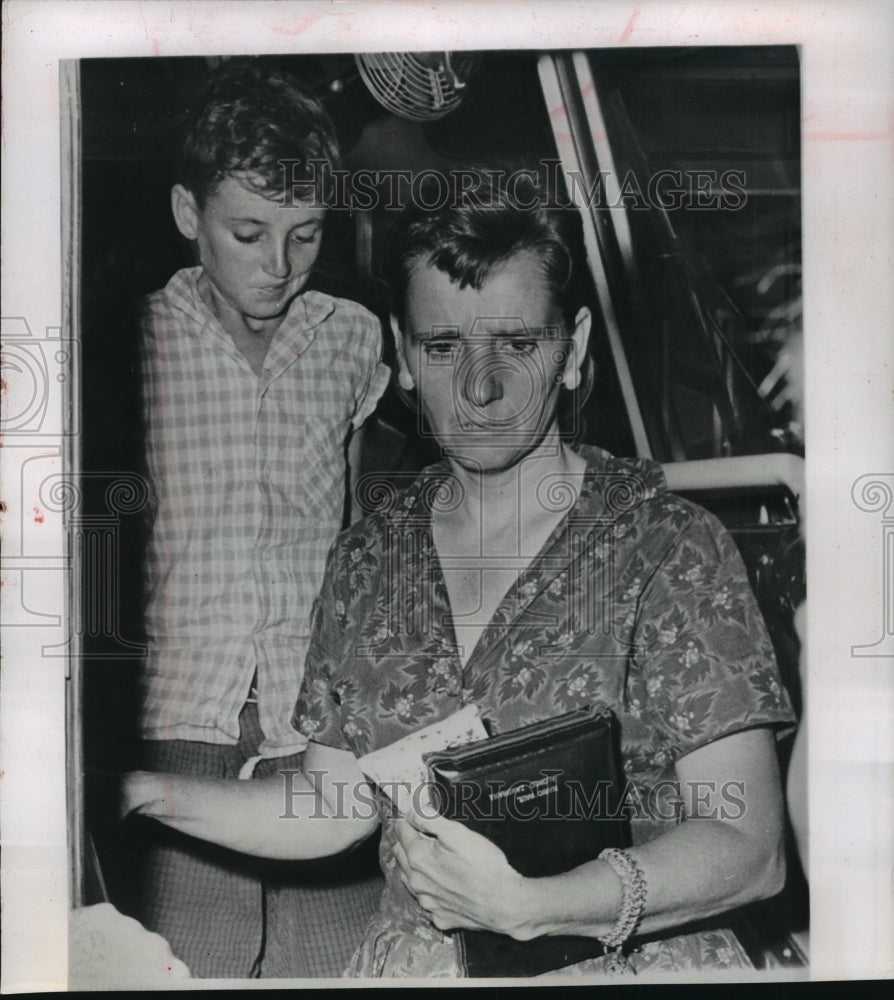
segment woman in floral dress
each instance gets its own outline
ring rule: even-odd
[[[398,226],[389,274],[402,389],[416,397],[425,432],[435,435],[445,457],[403,490],[367,481],[368,516],[340,536],[330,555],[294,725],[308,740],[303,774],[265,783],[210,782],[137,773],[127,783],[129,807],[205,839],[266,856],[307,858],[347,851],[382,823],[381,860],[386,879],[384,899],[347,974],[364,977],[462,976],[454,929],[485,928],[524,940],[544,934],[610,936],[627,897],[623,878],[601,859],[559,876],[529,880],[517,874],[494,844],[454,822],[417,810],[399,818],[365,780],[355,760],[473,703],[500,733],[586,705],[611,708],[618,717],[635,862],[647,886],[628,961],[634,971],[743,967],[750,963],[719,914],[782,889],[782,800],[772,730],[790,726],[793,715],[735,545],[713,516],[666,491],[662,470],[651,461],[617,459],[594,447],[571,447],[564,427],[588,381],[589,310],[582,304],[585,255],[577,211],[536,199],[536,191],[496,189],[491,178],[437,210],[409,209]],[[562,971],[599,974],[609,961],[599,957]]]

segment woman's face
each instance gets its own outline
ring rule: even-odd
[[[589,311],[583,308],[576,318],[575,331],[568,332],[533,252],[521,252],[496,269],[478,290],[454,284],[446,273],[421,262],[412,270],[407,293],[405,322],[399,352],[405,381],[408,372],[417,390],[428,427],[451,460],[470,469],[493,473],[511,467],[536,448],[555,426],[557,401],[566,371],[576,371],[583,360],[590,320]]]

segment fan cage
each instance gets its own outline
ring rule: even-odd
[[[444,117],[458,106],[464,95],[465,82],[474,70],[479,60],[478,53],[450,53],[422,54],[399,52],[395,53],[364,53],[355,55],[360,74],[373,96],[388,110],[400,117],[416,121],[431,121]]]

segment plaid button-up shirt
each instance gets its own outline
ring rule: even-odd
[[[141,724],[143,737],[233,744],[239,739],[238,717],[257,671],[259,720],[265,736],[259,752],[272,757],[302,749],[304,744],[289,722],[302,680],[312,604],[321,586],[327,552],[341,526],[345,493],[345,437],[371,414],[388,380],[389,370],[381,361],[381,332],[376,317],[355,303],[310,291],[297,297],[271,343],[261,376],[257,376],[196,291],[200,267],[178,271],[164,289],[146,298],[142,321],[147,456],[154,515],[146,562],[147,582],[146,624],[149,641]]]

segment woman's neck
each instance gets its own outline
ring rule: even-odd
[[[435,508],[433,515],[433,536],[449,598],[458,657],[466,664],[499,604],[541,550],[556,527],[577,501],[586,461],[561,443],[557,433],[508,470],[482,475],[451,462],[463,499],[454,509]]]
[[[461,504],[448,513],[435,510],[435,522],[444,528],[446,518],[453,522],[452,530],[474,531],[480,538],[494,540],[508,532],[517,537],[538,533],[535,527],[540,521],[557,522],[577,500],[586,461],[563,443],[555,427],[528,455],[508,469],[484,472],[467,468],[448,459],[450,470],[457,482],[462,498]]]

